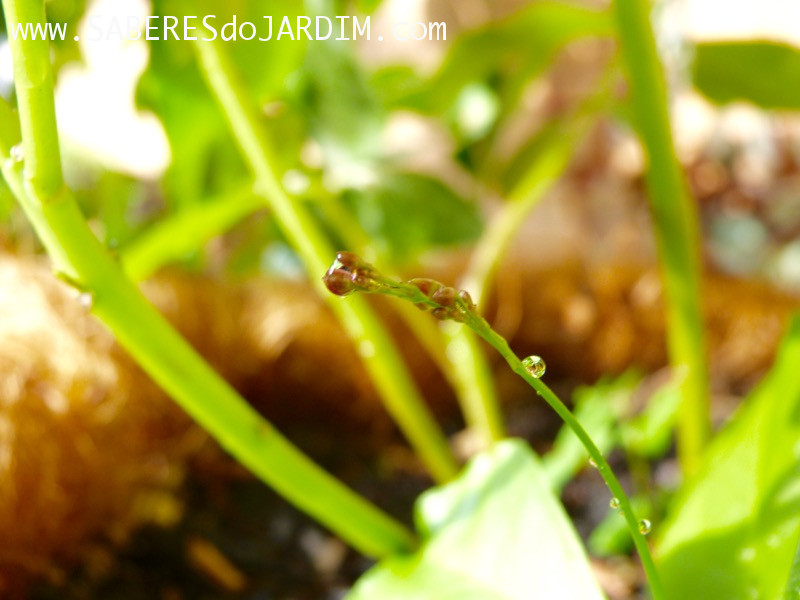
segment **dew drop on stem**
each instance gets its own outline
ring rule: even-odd
[[[615,510],[620,508],[620,501],[617,497],[612,497],[609,503],[610,508],[615,509]]]
[[[526,358],[521,362],[529,374],[533,377],[539,379],[545,374],[546,369],[546,365],[544,361],[540,356],[533,355]]]
[[[638,524],[639,531],[642,535],[646,535],[650,532],[652,527],[651,522],[647,519],[641,519]]]
[[[22,162],[24,159],[24,148],[21,143],[15,145],[10,148],[9,153],[11,158],[16,162]]]
[[[79,305],[83,308],[89,310],[92,308],[93,302],[93,298],[91,293],[87,292],[82,292],[77,297]]]

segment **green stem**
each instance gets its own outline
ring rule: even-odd
[[[236,187],[218,196],[191,206],[152,225],[144,233],[122,248],[120,256],[125,272],[135,281],[146,279],[160,268],[170,263],[181,259],[195,251],[212,238],[226,231],[238,222],[254,212],[263,208],[263,200],[254,193],[252,184],[244,184]]]
[[[49,70],[49,47],[11,39],[11,47],[15,70],[20,113],[31,122],[21,128],[27,156],[46,157],[33,168],[10,157],[10,148],[17,143],[15,122],[0,119],[0,170],[58,267],[73,284],[93,296],[92,312],[103,321],[146,372],[237,459],[300,509],[310,514],[365,554],[381,557],[410,549],[415,542],[409,531],[314,464],[250,407],[224,380],[220,378],[148,302],[93,235],[69,191],[60,183],[55,194],[44,191],[62,179],[59,159],[49,163],[49,154],[38,147],[42,143],[58,148],[53,103],[42,100],[52,93],[52,77],[41,73],[41,69]],[[19,18],[42,20],[41,0],[3,0],[8,28],[14,28]],[[39,85],[34,86],[26,68],[31,65]],[[6,116],[7,107],[0,109],[0,116]]]
[[[622,52],[628,71],[635,122],[648,161],[647,182],[662,270],[667,308],[668,344],[671,365],[677,369],[686,370],[686,377],[681,388],[682,397],[677,429],[679,458],[685,474],[689,476],[696,471],[703,449],[711,432],[708,397],[708,379],[700,289],[701,269],[700,240],[697,210],[689,194],[686,183],[676,156],[670,127],[666,86],[658,55],[649,14],[650,3],[646,0],[613,0]]]
[[[221,106],[243,155],[255,175],[258,190],[274,213],[277,222],[297,251],[309,274],[323,273],[334,252],[317,223],[299,202],[292,201],[280,185],[272,167],[272,150],[263,128],[256,116],[253,106],[220,44],[215,41],[195,43],[201,68],[212,92]],[[452,478],[458,470],[445,438],[423,401],[394,344],[373,312],[363,299],[346,303],[333,300],[331,306],[353,340],[389,412],[437,480],[444,481]],[[320,293],[325,294],[320,279],[312,277]]]
[[[25,97],[25,102],[18,102],[19,120],[25,159],[24,168],[25,185],[40,198],[45,201],[57,195],[63,186],[60,154],[57,136],[51,134],[56,130],[53,89],[53,81],[48,42],[44,37],[23,41],[21,36],[9,36],[10,46],[18,50],[13,64],[15,88],[19,98]],[[26,1],[3,2],[7,31],[11,32],[18,22],[24,27],[28,24],[44,23],[46,19],[43,2]],[[20,51],[25,46],[25,55]]]

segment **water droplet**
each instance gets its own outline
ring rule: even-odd
[[[15,145],[11,147],[9,152],[12,159],[17,162],[22,162],[24,159],[24,148],[21,143]]]
[[[642,535],[646,535],[650,532],[652,527],[651,522],[647,519],[641,519],[638,524],[639,531]]]
[[[91,293],[87,292],[83,292],[78,295],[78,302],[80,306],[88,310],[92,308],[93,302],[93,298]]]
[[[612,497],[609,503],[610,508],[615,509],[615,510],[620,508],[620,501],[617,497]]]
[[[590,466],[594,468],[598,468],[598,466],[596,462],[593,458],[589,458],[588,461]]]
[[[521,362],[530,375],[537,379],[542,377],[545,373],[546,369],[546,365],[544,361],[540,356],[533,355],[526,358]]]

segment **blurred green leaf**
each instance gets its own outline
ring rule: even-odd
[[[136,97],[140,105],[151,110],[160,118],[170,142],[172,161],[164,179],[164,191],[170,206],[183,207],[210,195],[222,193],[248,175],[231,138],[224,118],[211,96],[198,68],[192,42],[170,39],[148,42],[151,54],[148,68],[140,79]],[[273,17],[273,39],[267,42],[237,40],[224,43],[236,70],[260,105],[271,105],[279,111],[290,76],[299,70],[307,42],[287,39],[275,40],[282,17],[287,16],[294,22],[303,5],[283,0],[276,0],[270,4],[269,14]],[[207,14],[217,16],[210,23],[220,36],[222,27],[236,16],[237,26],[246,21],[256,24],[260,36],[268,33],[262,4],[253,0],[233,0],[223,5],[200,2]],[[285,155],[296,156],[303,139],[303,129],[293,128],[294,136],[284,136],[279,147]],[[174,5],[158,0],[153,5],[154,15],[174,15]],[[198,22],[196,36],[201,38],[212,35]]]
[[[728,42],[700,43],[696,46],[692,72],[694,85],[713,102],[723,104],[739,100],[747,101],[767,109],[780,109],[795,110],[800,109],[800,88],[796,83],[800,78],[800,49],[788,45],[765,41],[732,41]]]
[[[503,600],[540,598],[574,598],[584,600],[604,597],[593,577],[582,545],[565,511],[555,496],[535,454],[521,440],[507,440],[475,457],[456,481],[423,494],[418,501],[416,509],[417,528],[426,537],[423,546],[413,555],[392,557],[381,562],[360,579],[349,596],[349,600],[397,599],[436,600],[458,599]]]
[[[570,41],[579,37],[593,35],[600,36],[613,35],[614,28],[608,13],[558,2],[536,2],[506,18],[460,35],[453,42],[441,67],[424,88],[406,101],[410,106],[427,112],[442,113],[454,104],[463,87],[471,83],[480,82],[504,81],[512,99],[522,89],[523,85],[550,64],[557,51]]]
[[[797,366],[800,362],[800,316],[792,321],[773,369],[751,395],[745,405],[713,442],[697,475],[685,485],[670,512],[671,517],[665,524],[657,548],[661,573],[669,598],[780,598],[789,573],[800,532],[800,464],[797,458],[800,453],[800,378],[797,374]]]
[[[385,119],[385,115],[364,74],[352,53],[349,45],[335,42],[320,42],[309,46],[302,71],[301,96],[297,107],[306,117],[312,134],[325,150],[327,161],[334,162],[373,161],[380,154],[379,135]]]
[[[382,174],[372,185],[346,192],[345,200],[363,228],[373,239],[381,252],[387,252],[392,259],[400,263],[433,246],[449,246],[469,243],[478,237],[482,229],[482,222],[476,204],[462,198],[440,180],[422,174],[403,172]]]
[[[620,424],[623,443],[627,450],[639,456],[653,458],[657,458],[664,455],[672,442],[672,435],[681,398],[680,389],[682,382],[682,377],[673,375],[666,384],[658,388],[649,399],[642,413],[630,420]]]
[[[799,544],[795,554],[794,559],[784,593],[783,600],[796,600],[800,599],[800,546]]]

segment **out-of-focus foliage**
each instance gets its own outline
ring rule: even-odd
[[[661,573],[670,598],[704,597],[725,598],[778,598],[784,588],[795,551],[800,530],[800,473],[797,457],[800,434],[800,380],[797,376],[797,366],[800,362],[800,319],[795,317],[780,351],[775,367],[749,398],[746,404],[709,448],[704,465],[696,476],[683,487],[666,523],[657,547]]]
[[[800,110],[800,88],[795,84],[800,78],[800,49],[785,44],[763,41],[732,41],[728,42],[700,43],[696,46],[692,72],[694,85],[711,100],[719,104],[723,104],[739,100],[747,101],[767,109]]]
[[[462,90],[473,82],[488,81],[496,85],[506,100],[503,105],[507,108],[513,104],[524,85],[549,65],[557,52],[568,42],[582,36],[607,36],[613,33],[612,22],[608,13],[559,2],[535,2],[505,19],[487,25],[459,36],[453,43],[443,64],[431,79],[422,83],[421,87],[408,94],[401,104],[427,113],[440,114],[452,108]],[[391,81],[400,82],[403,71],[394,70]],[[406,84],[410,87],[411,79],[407,77]]]
[[[475,457],[456,481],[422,495],[417,504],[416,518],[419,531],[425,536],[425,543],[414,555],[388,558],[363,576],[350,595],[349,600],[380,598],[387,600],[413,598],[421,600],[476,599],[578,598],[585,600],[604,597],[594,579],[579,539],[566,513],[554,495],[541,464],[527,444],[516,440],[507,440]]]

